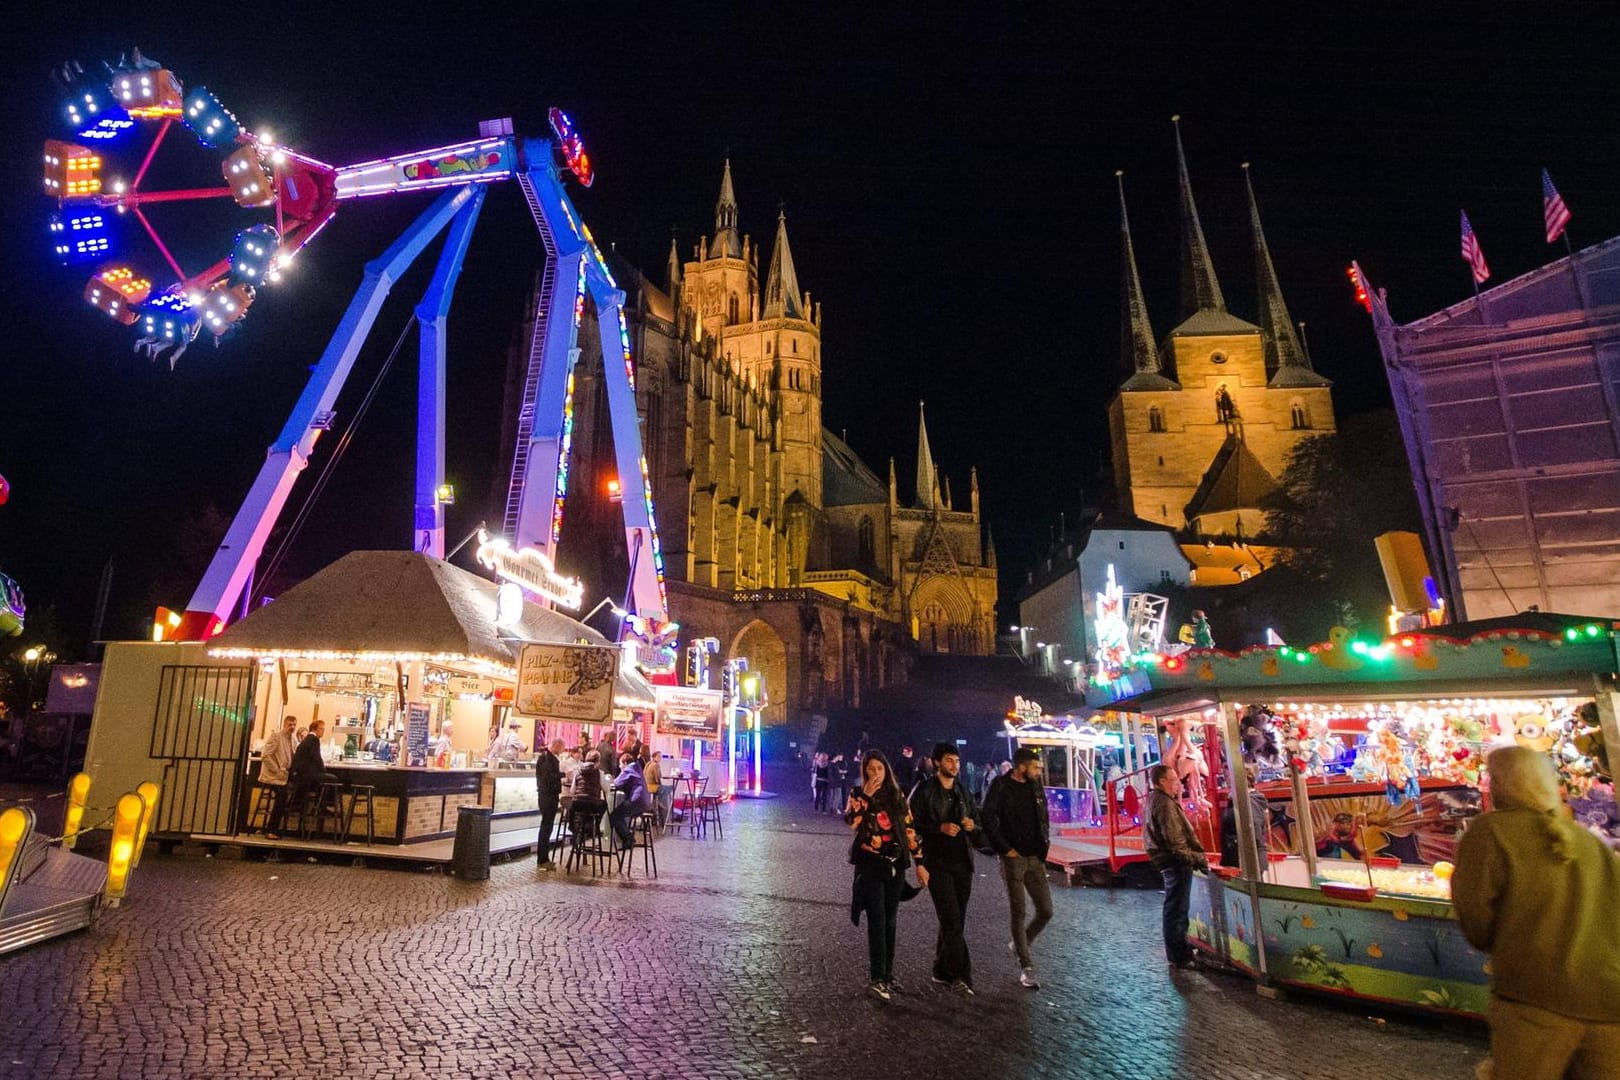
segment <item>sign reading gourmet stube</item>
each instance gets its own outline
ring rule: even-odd
[[[621,650],[612,646],[547,644],[527,644],[521,649],[514,699],[514,710],[521,715],[584,722],[605,722],[610,718]]]
[[[658,685],[654,687],[655,697],[655,734],[714,741],[720,740],[723,706],[723,695],[721,691],[695,688],[686,688]]]

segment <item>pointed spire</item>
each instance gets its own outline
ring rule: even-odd
[[[1273,385],[1289,385],[1326,384],[1317,380],[1288,311],[1264,234],[1251,181],[1249,162],[1242,165],[1248,202],[1258,290],[1258,322],[1264,333],[1266,366]]]
[[[970,468],[970,511],[974,518],[978,519],[980,512],[980,494],[976,466]]]
[[[888,481],[889,493],[889,501],[891,506],[897,505],[898,500],[897,495],[897,477],[895,459],[891,456],[889,459],[889,477]]]
[[[785,221],[785,211],[779,211],[777,231],[769,268],[764,298],[763,315],[764,319],[781,318],[804,318],[804,310],[788,239]]]
[[[672,232],[671,245],[668,257],[666,270],[668,291],[672,297],[677,293],[682,282],[682,267],[676,239]]]
[[[919,401],[919,431],[917,456],[916,495],[917,504],[920,508],[933,509],[938,505],[938,478],[927,435],[924,411],[924,403]]]
[[[1132,389],[1174,388],[1166,379],[1146,308],[1135,257],[1123,187],[1123,171],[1115,171],[1119,191],[1122,238],[1122,261],[1121,344],[1124,363],[1128,373],[1126,387]]]
[[[1172,117],[1175,133],[1181,205],[1181,225],[1183,244],[1183,262],[1182,303],[1184,315],[1191,315],[1201,310],[1212,309],[1225,312],[1226,306],[1220,286],[1216,277],[1194,201],[1179,126],[1179,115]]]
[[[716,205],[715,220],[715,234],[707,249],[710,258],[730,257],[742,258],[741,237],[737,227],[738,211],[732,180],[729,157],[725,162],[720,194]]]
[[[985,564],[989,569],[997,569],[997,556],[993,536],[993,532],[987,524],[986,529],[986,557]]]
[[[948,511],[953,510],[953,506],[950,491],[948,477],[941,477],[942,493],[942,498],[941,505],[943,509]]]

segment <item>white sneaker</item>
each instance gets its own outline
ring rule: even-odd
[[[1030,989],[1039,989],[1039,983],[1036,978],[1033,967],[1024,967],[1021,972],[1020,979],[1021,985]]]

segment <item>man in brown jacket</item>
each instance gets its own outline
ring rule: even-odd
[[[1162,928],[1167,958],[1172,967],[1184,969],[1196,967],[1194,952],[1187,941],[1188,912],[1193,871],[1207,869],[1208,859],[1179,800],[1181,782],[1169,765],[1157,765],[1148,773],[1154,789],[1150,795],[1143,830],[1147,853],[1154,868],[1160,872],[1165,888]]]

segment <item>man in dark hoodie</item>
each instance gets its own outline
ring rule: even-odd
[[[956,745],[942,742],[936,745],[931,758],[937,767],[934,774],[918,782],[910,797],[911,812],[930,873],[928,887],[939,921],[933,977],[935,983],[947,984],[965,996],[973,996],[970,952],[964,938],[965,916],[974,873],[969,835],[977,828],[978,807],[971,793],[958,781],[960,760]]]

